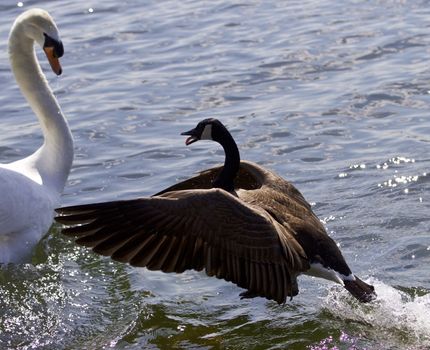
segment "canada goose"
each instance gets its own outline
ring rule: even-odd
[[[9,37],[9,56],[13,73],[22,92],[39,120],[44,136],[44,144],[30,156],[8,164],[0,164],[0,263],[23,262],[30,254],[31,250],[52,225],[55,209],[60,203],[60,195],[65,185],[73,161],[73,141],[69,127],[59,105],[50,88],[37,60],[34,48],[34,42],[38,43],[43,49],[55,74],[60,75],[62,71],[58,58],[62,56],[64,50],[55,22],[46,11],[39,9],[31,9],[18,16],[13,25]]]
[[[298,294],[297,276],[302,273],[325,278],[343,285],[354,297],[363,302],[368,302],[375,298],[374,288],[352,274],[336,244],[327,234],[323,226],[299,191],[291,184],[272,172],[248,161],[241,161],[235,141],[221,122],[215,119],[207,119],[200,122],[196,128],[181,134],[189,136],[186,141],[187,146],[199,140],[212,140],[222,144],[226,154],[224,166],[209,169],[196,176],[172,186],[148,198],[66,207],[56,210],[61,216],[56,217],[57,222],[72,226],[62,230],[65,235],[77,237],[76,243],[92,248],[97,253],[111,257],[115,260],[166,272],[182,272],[188,269],[205,270],[207,274],[230,281],[247,290],[240,296],[245,297],[261,296],[282,303],[288,298]]]

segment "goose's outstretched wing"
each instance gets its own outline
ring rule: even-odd
[[[97,253],[111,257],[115,260],[166,272],[182,272],[188,269],[205,270],[208,275],[222,278],[248,290],[248,295],[265,297],[281,303],[298,292],[296,278],[299,273],[309,268],[304,251],[287,229],[279,224],[263,209],[247,204],[222,189],[208,189],[171,192],[148,198],[76,206],[57,209],[58,214],[57,221],[69,226],[62,231],[65,235],[77,237],[76,243],[90,247]]]

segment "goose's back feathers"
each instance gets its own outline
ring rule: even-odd
[[[155,194],[155,196],[168,192],[193,189],[210,189],[214,180],[221,171],[224,166],[218,166],[199,172],[197,175],[173,185]],[[241,160],[239,171],[234,181],[235,187],[249,190],[261,188],[266,181],[265,172],[259,172],[258,169],[264,169],[254,163]]]
[[[234,180],[235,189],[252,190],[260,190],[264,187],[273,189],[273,190],[281,193],[285,196],[290,197],[307,209],[311,208],[309,204],[302,195],[292,184],[281,177],[253,162],[242,160],[241,159],[239,171]],[[214,180],[221,171],[224,166],[218,166],[200,172],[195,176],[171,186],[155,194],[158,195],[168,192],[193,189],[210,189]]]
[[[241,160],[239,171],[235,179],[235,188],[236,194],[243,202],[263,208],[272,215],[280,222],[292,225],[294,229],[298,229],[300,225],[307,223],[326,235],[325,230],[320,221],[313,212],[310,205],[299,191],[289,182],[272,172],[252,162]],[[154,196],[167,193],[184,190],[207,189],[211,188],[213,181],[221,171],[223,167],[219,166],[201,172],[197,175],[167,188]]]
[[[155,197],[63,208],[56,210],[64,216],[57,217],[57,221],[69,225],[83,222],[87,224],[64,229],[62,233],[77,237],[76,243],[90,247],[99,254],[110,256],[115,260],[166,272],[182,272],[188,269],[205,270],[208,275],[231,281],[257,295],[283,303],[286,298],[297,294],[296,276],[309,268],[304,252],[290,232],[280,225],[264,210],[255,206],[245,204],[234,196],[221,189],[197,190],[168,192]]]

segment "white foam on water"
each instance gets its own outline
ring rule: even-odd
[[[395,343],[399,346],[403,344],[405,349],[423,349],[430,348],[430,293],[423,295],[412,295],[388,285],[376,279],[373,278],[366,281],[374,286],[377,294],[377,299],[369,304],[363,304],[351,299],[347,291],[336,288],[332,288],[323,303],[323,307],[335,317],[349,321],[355,321],[362,324],[361,330],[365,332],[368,339],[379,340],[384,344],[390,344]]]

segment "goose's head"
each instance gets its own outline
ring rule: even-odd
[[[59,75],[63,72],[59,60],[59,58],[63,56],[64,52],[64,48],[56,25],[54,21],[47,11],[40,9],[30,9],[21,14],[16,20],[12,30],[16,27],[21,29],[26,37],[35,41],[42,47],[47,57],[51,67],[55,74]]]
[[[236,144],[232,136],[223,124],[219,120],[212,118],[201,120],[194,129],[181,133],[181,135],[190,136],[186,139],[185,144],[189,145],[200,140],[211,140],[220,144],[223,148],[225,152],[225,159],[224,166],[212,182],[212,187],[224,189],[225,191],[233,193],[235,189],[234,182],[240,167],[240,155]]]
[[[203,120],[198,123],[196,127],[188,131],[181,133],[181,135],[190,136],[186,140],[186,145],[189,145],[200,140],[211,140],[219,142],[221,141],[224,135],[229,134],[227,130],[223,124],[217,119],[213,118],[209,118]]]

